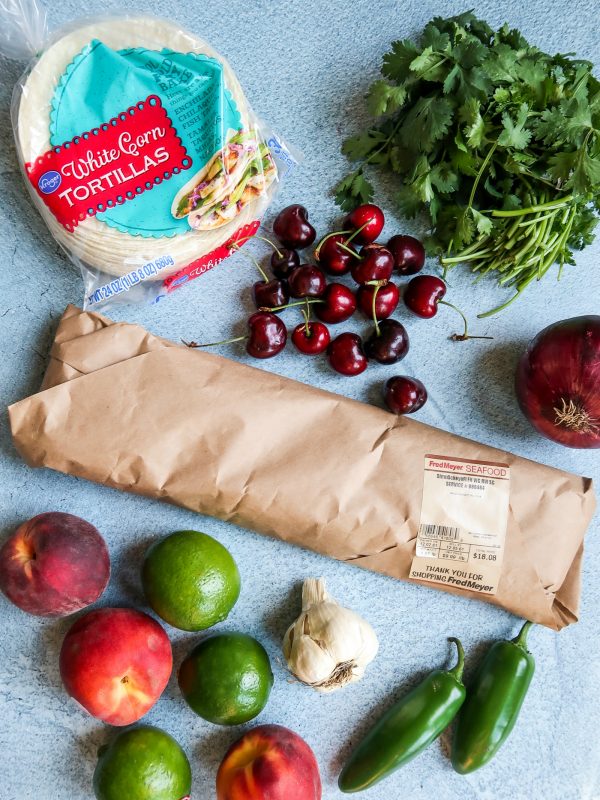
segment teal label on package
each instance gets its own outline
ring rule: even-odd
[[[158,96],[181,147],[186,151],[188,158],[161,182],[156,181],[151,190],[142,192],[130,202],[117,204],[96,214],[98,219],[124,232],[145,237],[173,236],[189,232],[190,226],[185,217],[177,218],[172,213],[174,198],[191,177],[206,165],[242,127],[240,114],[230,93],[225,86],[222,64],[216,59],[203,55],[163,50],[159,52],[140,48],[115,51],[95,39],[74,59],[60,81],[53,98],[50,126],[50,141],[53,146],[59,146],[104,125],[130,107],[134,107],[153,95]],[[52,185],[46,173],[41,191]],[[156,166],[150,154],[150,168]]]

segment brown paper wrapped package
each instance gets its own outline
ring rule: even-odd
[[[510,508],[502,576],[497,594],[490,595],[429,583],[424,585],[496,604],[518,615],[556,629],[577,621],[583,537],[595,505],[590,481],[433,428],[427,425],[217,356],[162,340],[135,325],[113,322],[99,315],[68,307],[58,329],[42,391],[10,407],[10,420],[15,446],[30,466],[43,466],[139,494],[156,497],[399,579],[408,579],[419,523],[425,453],[511,464]]]

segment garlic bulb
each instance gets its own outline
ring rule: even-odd
[[[324,578],[304,580],[302,595],[302,613],[286,632],[283,643],[283,650],[289,669],[301,681],[322,692],[329,692],[361,679],[367,666],[376,656],[378,649],[378,640],[372,627],[356,613],[339,605],[326,591]]]

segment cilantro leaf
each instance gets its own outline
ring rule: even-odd
[[[526,51],[530,49],[529,43],[517,29],[509,29],[508,25],[505,24],[498,33],[498,40],[506,44],[514,51]]]
[[[475,209],[471,207],[470,212],[472,216],[476,226],[478,232],[482,235],[487,235],[491,232],[493,228],[493,224],[491,219]]]
[[[372,84],[367,94],[367,108],[370,114],[375,117],[384,115],[398,110],[404,103],[407,97],[407,89],[403,86],[393,86],[383,80],[378,80]]]
[[[540,140],[547,145],[564,142],[564,112],[558,107],[553,108],[546,108],[538,119],[534,124],[536,138]]]
[[[536,266],[549,256],[563,263],[573,263],[573,249],[590,243],[600,216],[600,81],[592,73],[592,64],[569,54],[550,55],[529,44],[522,34],[506,25],[495,31],[471,12],[444,19],[438,16],[425,26],[419,41],[394,41],[382,61],[383,80],[374,81],[366,97],[367,109],[373,121],[368,129],[346,141],[342,150],[359,167],[337,186],[336,200],[345,210],[372,199],[374,189],[363,173],[370,166],[388,172],[397,183],[396,201],[402,214],[413,216],[425,208],[430,218],[432,249],[444,254],[486,241],[490,251],[473,265],[479,273],[496,272],[505,285],[520,289],[537,277]],[[516,259],[513,232],[519,217],[492,217],[493,209],[519,210],[538,202],[550,202],[569,211],[569,241],[561,240],[563,212],[538,223],[535,218],[521,231],[518,249],[540,258]],[[473,204],[465,205],[473,194]]]
[[[483,44],[476,40],[464,40],[460,42],[455,46],[453,55],[456,62],[464,69],[470,69],[481,64],[487,56],[488,50]]]
[[[421,209],[422,209],[423,205],[419,197],[409,185],[403,185],[397,193],[396,196],[396,202],[400,210],[404,216],[410,219],[414,218]]]
[[[422,38],[422,45],[426,48],[428,47],[437,52],[444,52],[450,49],[450,37],[448,33],[440,31],[432,21],[424,27]]]
[[[527,104],[523,103],[520,107],[515,122],[507,112],[502,114],[502,124],[504,129],[498,138],[498,144],[505,147],[512,147],[518,150],[524,149],[529,143],[532,136],[532,132],[524,127],[529,115],[529,110]]]
[[[445,78],[443,82],[443,90],[444,94],[451,94],[456,86],[461,73],[461,69],[458,64],[454,64],[454,65],[448,73]]]
[[[409,40],[393,42],[391,51],[384,56],[381,72],[387,78],[399,84],[407,80],[410,76],[410,64],[417,56],[419,52],[415,44]]]
[[[459,182],[459,176],[452,168],[450,164],[445,162],[441,162],[433,167],[430,172],[430,179],[431,185],[437,189],[441,194],[448,194],[457,190]]]
[[[587,145],[578,151],[572,176],[568,183],[576,193],[585,194],[591,191],[600,184],[600,158],[593,158],[588,151]]]
[[[371,202],[374,195],[374,190],[372,184],[364,178],[361,169],[347,176],[338,183],[335,190],[335,202],[344,211],[348,212],[362,204]]]
[[[342,145],[342,152],[352,161],[366,160],[385,140],[385,136],[376,130],[372,129],[353,137],[348,138]]]
[[[427,97],[420,97],[406,115],[400,133],[401,140],[408,146],[416,147],[425,152],[431,151],[434,143],[446,134],[452,120],[454,108],[449,99],[433,96]]]
[[[416,74],[418,78],[430,81],[439,81],[444,79],[446,71],[444,65],[447,60],[445,56],[433,51],[432,47],[426,47],[410,64],[410,70]]]
[[[480,112],[481,104],[475,98],[471,98],[460,107],[458,116],[461,121],[466,123],[463,130],[468,146],[475,149],[479,148],[486,140],[486,126]]]
[[[486,73],[494,83],[513,83],[515,79],[514,70],[517,59],[515,51],[507,44],[500,44],[494,46],[483,64]]]

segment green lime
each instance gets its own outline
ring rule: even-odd
[[[152,545],[146,554],[142,570],[142,582],[147,599],[154,611],[163,619],[174,627],[189,631],[195,631],[207,629],[226,618],[238,599],[240,591],[240,576],[234,559],[226,548],[209,535],[196,531],[181,531],[170,534]]]
[[[266,705],[273,683],[273,675],[268,655],[262,645],[253,637],[240,633],[218,633],[204,640],[192,650],[181,665],[178,678],[181,691],[189,705],[198,715],[211,722],[224,725],[235,725],[247,722],[257,716]]]
[[[94,793],[98,800],[188,800],[191,792],[191,769],[185,753],[176,741],[166,732],[152,726],[140,726],[133,729],[122,730],[107,746],[100,748],[93,780]]]

